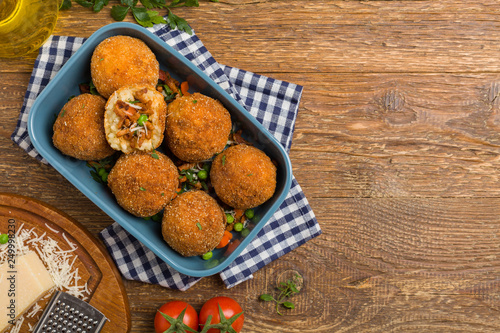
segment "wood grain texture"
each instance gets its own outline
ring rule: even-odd
[[[155,310],[167,300],[185,299],[198,310],[209,297],[225,294],[237,299],[246,310],[244,332],[500,332],[500,193],[499,188],[500,128],[500,7],[496,0],[384,1],[221,0],[218,4],[200,0],[200,7],[175,9],[177,14],[187,19],[207,48],[220,63],[303,85],[304,89],[290,153],[294,174],[310,202],[324,234],[255,273],[253,278],[227,291],[217,276],[204,278],[185,293],[132,281],[125,281],[132,317],[132,333],[151,333]],[[35,59],[32,55],[26,58],[0,61],[0,150],[1,191],[34,196],[68,213],[95,235],[113,221],[53,169],[30,158],[8,138],[14,129]],[[75,4],[71,10],[60,14],[54,34],[87,37],[99,27],[112,22],[108,8],[96,14]],[[299,271],[304,277],[304,288],[293,299],[297,308],[278,316],[269,304],[260,302],[257,297],[264,292],[272,292],[273,285],[290,271]]]

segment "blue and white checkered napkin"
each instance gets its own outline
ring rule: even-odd
[[[294,84],[269,78],[242,70],[218,64],[195,34],[191,35],[172,29],[165,25],[157,25],[149,29],[195,64],[231,95],[271,132],[285,148],[289,152],[299,103],[303,87]],[[229,288],[251,278],[252,274],[267,264],[321,234],[321,230],[313,213],[297,181],[293,178],[291,189],[285,200],[273,216],[248,246],[220,275],[225,284]],[[100,232],[101,237],[122,274],[128,279],[136,280],[181,290],[186,290],[201,279],[184,275],[171,268],[125,230],[117,222]],[[56,73],[69,58],[84,42],[83,38],[52,36],[42,47],[36,60],[16,129],[11,138],[30,155],[46,163],[31,144],[27,130],[28,113],[35,99]]]

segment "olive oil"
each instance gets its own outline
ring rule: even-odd
[[[0,0],[0,57],[8,58],[24,56],[32,52],[36,51],[51,34],[56,24],[59,4],[59,0]]]

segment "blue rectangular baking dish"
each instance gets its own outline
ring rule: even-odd
[[[113,23],[96,31],[66,63],[37,98],[29,114],[28,125],[29,136],[35,148],[52,166],[100,208],[169,265],[183,274],[198,277],[213,275],[223,270],[235,259],[263,227],[284,200],[290,189],[292,175],[289,157],[281,145],[266,129],[226,92],[196,66],[155,35],[146,29],[132,23]],[[90,60],[95,47],[103,40],[114,35],[125,35],[142,39],[155,53],[162,69],[167,71],[178,81],[189,81],[190,91],[196,91],[221,101],[231,114],[233,124],[242,129],[246,139],[262,150],[278,164],[276,192],[270,200],[255,209],[255,216],[252,220],[253,230],[243,239],[239,233],[235,233],[235,237],[241,243],[229,254],[226,249],[215,250],[212,259],[206,261],[199,257],[184,257],[172,250],[162,238],[161,223],[146,220],[133,216],[120,207],[107,187],[94,181],[91,176],[85,161],[80,161],[61,154],[52,144],[52,128],[55,118],[70,96],[80,94],[78,84],[90,81]]]

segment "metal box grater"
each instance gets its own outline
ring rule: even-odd
[[[100,332],[107,319],[101,312],[86,302],[78,298],[61,291],[56,291],[47,306],[33,332],[36,333],[89,333]]]

